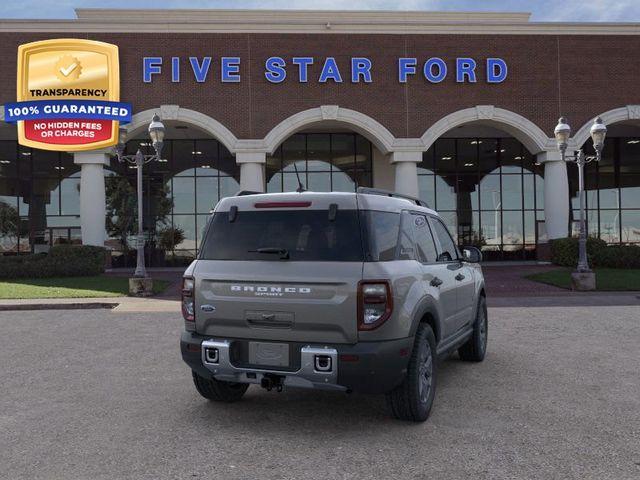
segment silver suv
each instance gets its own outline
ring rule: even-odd
[[[386,394],[391,413],[399,419],[425,421],[430,413],[436,386],[437,359],[457,350],[462,359],[476,362],[484,359],[487,341],[487,314],[480,253],[475,247],[465,247],[460,253],[439,215],[418,200],[379,190],[359,189],[357,193],[317,193],[311,192],[264,194],[245,192],[219,201],[209,221],[199,257],[185,271],[181,300],[186,329],[181,338],[182,359],[191,367],[196,390],[207,399],[226,402],[239,401],[251,383],[279,391],[287,386]]]

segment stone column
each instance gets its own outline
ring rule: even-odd
[[[548,238],[551,239],[564,238],[568,236],[569,210],[569,189],[566,162],[562,161],[560,152],[551,151],[549,152],[543,152],[537,155],[538,162],[544,164],[544,192],[545,214],[545,222]]]
[[[264,168],[266,161],[266,154],[263,152],[236,152],[236,161],[240,166],[240,190],[260,192],[264,192],[265,190]]]
[[[110,157],[103,149],[99,151],[79,152],[74,153],[74,163],[81,166],[80,195],[80,213],[82,241],[83,245],[104,246],[105,236],[106,203],[104,174],[103,167],[109,165]]]
[[[422,151],[400,151],[391,153],[391,162],[395,168],[395,192],[415,197],[419,197],[419,192],[417,170],[417,164],[422,161]]]

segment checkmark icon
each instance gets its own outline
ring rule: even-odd
[[[64,67],[60,67],[60,73],[62,73],[62,75],[66,77],[74,71],[78,65],[75,62],[65,68]]]
[[[82,64],[77,58],[71,55],[63,55],[56,63],[53,71],[58,79],[64,82],[70,82],[78,79],[82,72]]]

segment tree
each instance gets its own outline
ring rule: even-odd
[[[184,231],[183,229],[176,227],[166,227],[158,232],[158,239],[157,243],[159,248],[165,251],[172,251],[174,248],[185,240]]]
[[[112,176],[105,179],[106,199],[106,229],[112,237],[118,238],[122,247],[125,252],[129,250],[128,238],[137,233],[137,192],[126,177]],[[155,227],[157,223],[165,224],[173,206],[173,202],[170,196],[168,186],[163,183],[151,187],[151,192],[145,192],[146,195],[152,194],[151,207],[151,226],[147,226],[150,239],[155,237]]]
[[[0,237],[7,237],[11,239],[15,239],[16,244],[20,233],[20,217],[17,209],[4,201],[0,201]]]

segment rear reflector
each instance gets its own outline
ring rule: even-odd
[[[259,202],[254,204],[254,207],[259,209],[262,208],[302,208],[311,206],[311,202]]]
[[[359,357],[358,355],[348,354],[341,354],[339,357],[340,361],[347,362],[355,362],[359,361]]]

